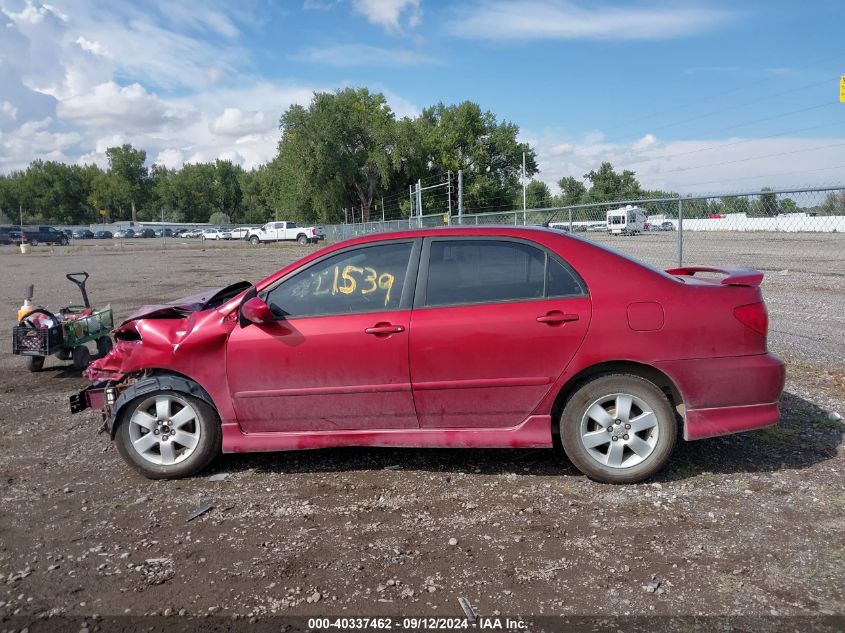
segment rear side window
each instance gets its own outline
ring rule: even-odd
[[[581,283],[566,267],[541,249],[521,242],[498,240],[444,240],[431,242],[425,305],[430,306],[440,306],[540,299],[545,297],[579,295],[584,293]]]
[[[411,242],[405,242],[359,248],[334,255],[283,281],[268,293],[266,301],[275,314],[289,318],[336,315],[396,310],[400,307],[412,246]]]

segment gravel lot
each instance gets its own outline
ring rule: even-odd
[[[828,413],[845,413],[845,268],[841,236],[748,234],[735,254],[736,240],[709,234],[699,251],[690,240],[690,256],[701,253],[700,262],[753,264],[767,272],[763,287],[772,318],[770,348],[790,362],[782,425],[763,431],[678,445],[670,467],[653,483],[622,487],[596,484],[577,474],[559,451],[341,449],[298,453],[223,456],[203,476],[175,482],[145,480],[125,466],[106,436],[96,434],[97,414],[68,415],[66,397],[86,384],[67,364],[50,358],[43,374],[28,374],[19,357],[0,356],[0,630],[11,616],[156,614],[177,617],[209,614],[264,618],[269,615],[463,615],[457,597],[463,596],[483,615],[845,615],[845,427]],[[151,239],[142,243],[41,248],[28,257],[0,248],[0,346],[10,350],[10,331],[26,285],[36,283],[36,299],[54,308],[77,301],[77,291],[62,275],[79,270],[90,272],[89,293],[94,303],[112,302],[118,322],[140,304],[159,302],[242,279],[257,280],[306,252],[303,247],[181,244],[170,241],[166,251]],[[672,235],[651,235],[608,242],[654,262],[673,246]],[[189,514],[206,505],[214,508],[189,523]]]

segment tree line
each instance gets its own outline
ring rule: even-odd
[[[0,176],[0,222],[17,221],[21,209],[26,223],[84,224],[120,220],[161,220],[169,222],[262,223],[275,218],[325,224],[374,219],[407,217],[414,211],[409,189],[417,183],[446,185],[423,197],[423,213],[440,213],[456,206],[457,172],[463,174],[463,200],[465,213],[500,211],[523,207],[522,168],[529,179],[539,172],[535,149],[517,140],[519,127],[469,101],[454,105],[435,104],[413,117],[397,118],[382,95],[361,87],[315,94],[309,106],[293,105],[280,117],[280,137],[274,159],[249,171],[227,160],[187,164],[175,170],[156,164],[148,167],[146,151],[127,144],[106,149],[108,168],[35,160],[26,169]],[[525,206],[532,209],[661,197],[678,197],[677,193],[644,189],[631,170],[616,171],[607,161],[581,178],[569,175],[558,182],[560,193],[554,196],[544,182],[531,179],[525,190]],[[684,209],[688,218],[733,212],[764,216],[799,210],[794,200],[766,193],[753,201],[740,197],[695,202]],[[832,195],[816,210],[831,213],[845,208],[845,197]]]

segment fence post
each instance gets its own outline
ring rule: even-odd
[[[572,233],[572,208],[568,209],[569,221],[569,232]]]
[[[683,267],[683,213],[682,200],[679,196],[678,203],[678,266]]]
[[[458,215],[460,219],[463,214],[463,175],[462,170],[458,170],[458,193],[457,191],[458,199]]]

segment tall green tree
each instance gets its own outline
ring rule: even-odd
[[[364,89],[349,88],[331,93],[315,93],[309,107],[294,105],[281,116],[280,126],[282,130],[277,167],[287,203],[305,215],[316,215],[322,219],[338,219],[344,206],[361,206],[364,218],[368,219],[374,201],[389,185],[392,171],[395,118],[383,95]]]
[[[760,197],[751,204],[751,215],[757,217],[776,216],[778,213],[778,202],[776,194],[772,193],[770,188],[764,187],[761,191]]]
[[[587,189],[583,182],[571,176],[567,176],[558,180],[558,185],[561,190],[561,195],[559,199],[560,206],[568,206],[580,204],[584,201],[587,193]]]
[[[642,189],[633,171],[627,170],[617,173],[609,162],[603,162],[598,170],[592,170],[583,177],[590,181],[591,185],[586,197],[586,202],[601,202],[634,199],[642,197]]]
[[[113,203],[131,208],[131,219],[134,224],[137,220],[137,206],[143,199],[148,172],[145,165],[146,157],[146,151],[133,148],[131,144],[125,144],[119,147],[111,147],[105,150],[109,165],[109,175],[112,181],[107,184]]]

